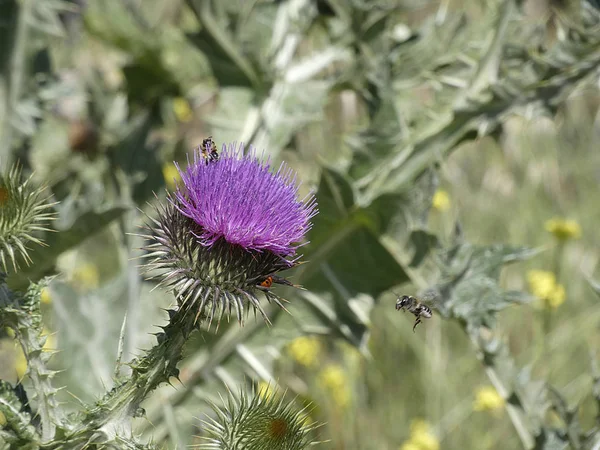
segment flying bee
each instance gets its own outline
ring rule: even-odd
[[[215,162],[219,160],[219,156],[217,151],[217,147],[214,141],[210,135],[209,137],[203,140],[199,148],[201,155],[204,159],[207,166],[211,162]]]
[[[417,318],[413,327],[413,332],[415,332],[415,329],[418,324],[421,323],[421,318],[431,318],[433,313],[430,307],[426,305],[416,298],[411,296],[404,295],[397,298],[396,303],[396,310],[403,310],[405,309],[411,313]]]

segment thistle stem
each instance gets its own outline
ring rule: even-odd
[[[521,411],[515,406],[506,401],[505,407],[509,417],[519,437],[524,448],[528,450],[534,448],[535,442],[533,437],[524,422]],[[488,365],[485,370],[489,380],[502,398],[507,399],[510,394],[504,384],[500,379],[495,369]]]
[[[170,311],[170,321],[157,336],[158,343],[143,356],[131,362],[132,374],[127,380],[109,392],[83,420],[77,432],[87,434],[101,429],[110,437],[124,433],[129,427],[132,418],[140,415],[140,405],[148,395],[161,384],[169,381],[170,377],[178,377],[179,372],[176,366],[182,357],[183,348],[190,335],[197,327],[195,311],[192,311],[194,305],[190,303],[182,306],[177,311]]]
[[[32,0],[8,2],[14,3],[13,16],[16,20],[13,45],[8,42],[4,44],[8,49],[12,48],[12,53],[9,49],[6,65],[0,72],[0,137],[0,160],[3,166],[9,167],[12,163],[12,126],[10,116],[15,113],[20,96],[26,53],[26,47],[28,35],[28,20],[30,20],[33,4]],[[11,18],[9,13],[3,20],[10,22]],[[4,6],[5,10],[11,6]]]

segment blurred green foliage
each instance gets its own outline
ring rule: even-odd
[[[47,275],[60,273],[46,289],[41,312],[60,352],[51,359],[56,386],[68,386],[56,395],[69,413],[99,399],[128,368],[115,364],[121,334],[124,364],[155,343],[152,325],[163,325],[173,298],[142,278],[136,261],[142,242],[136,234],[150,203],[165,199],[164,188],[172,189],[172,160],[184,163],[192,148],[210,134],[220,144],[238,140],[255,145],[276,163],[284,159],[298,172],[303,194],[316,191],[320,211],[303,252],[307,261],[290,275],[305,291],[281,288],[291,314],[268,307],[273,327],[257,322],[222,324],[217,333],[196,333],[187,345],[177,384],[163,386],[144,402],[145,416],[134,420],[134,432],[170,449],[198,443],[205,432],[200,419],[220,399],[219,392],[262,381],[276,383],[298,397],[298,407],[312,403],[311,419],[326,424],[315,431],[322,448],[423,450],[477,448],[593,449],[600,444],[600,377],[595,359],[600,341],[598,294],[599,237],[593,231],[600,219],[595,196],[600,178],[598,68],[600,64],[600,13],[596,2],[516,1],[309,0],[63,1],[5,0],[0,5],[0,170],[19,160],[37,183],[47,183],[57,204],[56,233],[46,235],[47,247],[31,249],[32,264],[6,281],[17,292]],[[531,269],[549,270],[565,294],[555,309],[530,295],[526,273]],[[396,293],[421,294],[435,314],[412,332],[413,317],[393,311]],[[552,217],[573,218],[581,228],[581,237],[563,240],[543,229]],[[0,347],[1,378],[14,381],[15,356],[10,345]]]

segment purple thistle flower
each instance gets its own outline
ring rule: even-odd
[[[264,163],[257,158],[252,147],[246,155],[242,144],[237,149],[233,143],[217,158],[207,160],[200,149],[196,150],[193,161],[184,172],[178,167],[183,181],[173,196],[168,195],[167,204],[157,207],[158,216],[149,228],[150,232],[146,237],[152,242],[145,248],[150,252],[144,256],[150,259],[146,270],[156,270],[161,283],[174,291],[179,304],[195,312],[197,318],[208,318],[210,322],[219,313],[218,323],[226,311],[229,316],[234,308],[238,321],[242,322],[245,303],[257,310],[268,320],[256,294],[261,291],[269,301],[273,301],[282,307],[281,298],[271,290],[273,284],[294,285],[276,273],[298,264],[297,249],[311,225],[310,219],[317,213],[316,202],[312,195],[301,201],[297,199],[298,189],[294,173],[283,164],[276,172],[271,171],[268,162]]]
[[[231,144],[227,150],[224,144],[218,164],[205,164],[204,159],[197,150],[194,156],[194,163],[183,172],[177,165],[184,185],[176,193],[179,211],[202,227],[202,232],[197,236],[202,244],[209,247],[221,238],[231,244],[236,244],[248,250],[269,251],[285,257],[295,254],[298,244],[311,226],[310,220],[317,212],[314,197],[309,198],[307,202],[297,200],[298,189],[294,172],[283,163],[277,172],[271,173],[269,163],[261,164],[256,156],[253,147],[245,156],[243,144],[236,151],[235,144]]]

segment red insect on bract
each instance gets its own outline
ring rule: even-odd
[[[273,282],[273,278],[272,276],[268,276],[267,278],[260,283],[260,286],[265,288],[269,288],[272,286]]]

